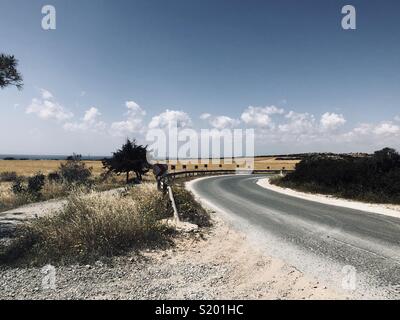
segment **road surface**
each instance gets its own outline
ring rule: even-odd
[[[300,199],[266,189],[256,184],[257,180],[266,176],[231,175],[195,180],[191,186],[193,193],[221,212],[235,225],[244,231],[261,247],[285,260],[304,272],[310,272],[319,279],[327,281],[347,290],[353,290],[354,296],[383,298],[388,297],[400,298],[400,219],[382,215]]]

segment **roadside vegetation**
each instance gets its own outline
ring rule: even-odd
[[[76,190],[85,190],[89,192],[91,190],[102,191],[123,186],[125,181],[113,173],[105,174],[93,175],[92,168],[87,166],[86,162],[83,161],[80,155],[73,155],[59,165],[58,169],[51,172],[46,175],[40,172],[30,176],[22,176],[13,171],[4,172],[0,173],[0,212],[6,210],[30,203],[68,196],[72,192]]]
[[[193,194],[185,188],[183,184],[177,183],[172,187],[175,200],[180,219],[185,222],[193,223],[201,227],[211,227],[211,218],[207,210],[202,207],[201,204],[196,201]]]
[[[32,176],[22,177],[12,171],[0,173],[0,185],[7,185],[8,193],[0,188],[0,210],[28,203],[59,197],[67,198],[66,204],[57,212],[30,220],[22,224],[17,224],[9,240],[0,245],[0,265],[24,265],[63,264],[72,262],[89,263],[101,258],[122,255],[129,250],[153,247],[162,247],[169,244],[174,232],[166,221],[174,216],[172,207],[168,195],[158,189],[154,179],[152,184],[145,176],[153,166],[146,161],[147,146],[137,145],[135,140],[129,140],[110,158],[103,161],[103,173],[94,177],[91,167],[87,166],[79,155],[72,155],[55,170],[46,175],[40,172]],[[175,200],[181,220],[195,224],[201,228],[211,226],[209,214],[180,183],[173,186]],[[136,177],[130,179],[130,172],[136,173]]]
[[[385,148],[370,155],[357,156],[331,155],[314,155],[306,158],[296,165],[296,170],[282,178],[273,179],[271,183],[284,187],[291,188],[301,191],[316,193],[328,194],[349,199],[359,200],[367,202],[400,204],[400,155],[396,150],[389,148]]]
[[[17,264],[42,265],[47,263],[58,264],[64,264],[72,262],[89,263],[101,258],[124,254],[129,250],[140,249],[147,247],[160,248],[168,245],[174,233],[163,221],[173,217],[173,211],[167,195],[158,191],[155,184],[146,183],[133,187],[124,192],[111,192],[106,194],[93,191],[89,193],[76,192],[69,196],[67,203],[61,211],[51,216],[40,217],[17,227],[15,238],[6,247],[0,248],[0,264],[12,265]],[[196,202],[191,194],[180,187],[175,187],[175,197],[179,211],[185,221],[196,223],[201,227],[210,225],[208,213]]]

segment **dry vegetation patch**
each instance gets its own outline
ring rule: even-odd
[[[67,203],[61,211],[51,216],[37,218],[26,224],[17,227],[16,238],[0,254],[0,264],[40,264],[47,263],[60,264],[74,261],[81,262],[89,262],[104,256],[108,257],[122,254],[133,248],[141,248],[145,246],[161,247],[167,244],[169,237],[173,234],[162,221],[166,218],[172,217],[172,209],[167,195],[159,192],[154,184],[144,184],[140,186],[132,187],[129,191],[122,193],[115,192],[106,194],[97,192],[84,193],[78,192],[71,195],[68,199]],[[180,191],[176,195],[177,202],[186,206],[179,205],[183,214],[188,220],[193,219],[200,224],[205,226],[209,217],[206,212],[194,199],[191,194]]]

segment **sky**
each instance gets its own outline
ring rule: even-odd
[[[400,2],[396,0],[349,0],[345,1],[311,0],[111,0],[0,0],[0,52],[15,55],[24,78],[24,88],[20,91],[13,87],[0,90],[0,154],[58,154],[109,155],[129,136],[144,144],[147,130],[166,127],[175,120],[180,128],[213,129],[254,128],[256,155],[307,152],[369,152],[388,146],[400,149]],[[341,23],[343,6],[348,4],[356,8],[356,30],[343,30]],[[56,30],[42,30],[42,7],[49,4],[56,8]]]

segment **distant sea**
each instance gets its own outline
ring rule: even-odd
[[[63,160],[67,159],[68,155],[32,155],[12,154],[0,154],[0,160],[8,159],[19,160]],[[104,156],[92,156],[88,155],[86,156],[82,155],[82,159],[85,160],[101,160],[107,157]]]

